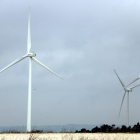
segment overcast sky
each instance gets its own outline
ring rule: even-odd
[[[39,65],[33,62],[32,77],[32,126],[45,125],[86,124],[117,124],[119,125],[126,124],[127,103],[125,98],[121,114],[118,120],[119,111],[124,91],[118,92],[122,87],[114,72],[114,68],[124,83],[127,84],[140,75],[140,1],[138,0],[90,0],[37,0],[23,0],[19,1],[15,0],[0,0],[0,69],[2,69],[16,59],[27,53],[27,31],[28,25],[29,5],[31,8],[31,39],[32,45],[31,52],[36,52],[36,58],[63,78],[62,80]],[[26,125],[27,121],[28,78],[29,72],[29,58],[27,58],[6,70],[0,73],[0,126],[21,126]],[[130,95],[130,126],[140,121],[140,87],[136,87]],[[135,83],[132,86],[140,83],[140,80]]]

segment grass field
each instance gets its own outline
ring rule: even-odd
[[[38,134],[30,133],[32,134],[28,133],[12,134],[2,133],[4,134],[0,134],[0,140],[140,140],[140,134],[138,133],[133,134],[131,133],[132,134],[126,133],[128,134],[124,133],[91,133],[93,134],[89,133],[45,133],[41,134],[37,133]]]

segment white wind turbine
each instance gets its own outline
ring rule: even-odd
[[[120,114],[123,103],[126,93],[127,91],[127,127],[129,127],[129,92],[132,92],[132,89],[138,86],[140,86],[140,84],[129,88],[126,88],[124,84],[119,77],[115,70],[114,70],[119,80],[122,85],[125,92],[123,97],[120,109],[119,114],[120,117]]]
[[[29,13],[28,28],[28,32],[27,47],[27,54],[19,58],[10,64],[6,67],[1,70],[0,72],[4,71],[5,70],[15,64],[27,57],[29,57],[29,78],[28,93],[28,102],[27,117],[27,132],[31,132],[31,87],[32,83],[31,85],[32,81],[32,60],[38,64],[51,72],[57,76],[62,79],[62,78],[47,67],[36,59],[34,57],[37,55],[34,53],[30,53],[31,45],[31,41],[30,26],[30,7],[29,9]]]

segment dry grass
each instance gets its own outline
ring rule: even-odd
[[[30,134],[29,138],[27,139],[30,140],[38,140],[36,139],[40,136],[38,135]]]
[[[5,137],[2,137],[1,140],[5,140]]]
[[[94,134],[86,133],[88,134],[83,134],[67,133],[58,133],[42,134],[36,134],[32,133],[28,134],[27,133],[25,134],[0,134],[0,140],[140,140],[140,134],[111,134],[100,133],[98,134],[99,133]]]

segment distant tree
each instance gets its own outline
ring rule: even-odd
[[[114,132],[115,128],[115,124],[112,124],[112,130],[110,131]]]
[[[86,129],[84,128],[82,128],[81,131],[82,133],[86,133]]]
[[[140,132],[140,125],[138,121],[137,125],[134,125],[132,129],[132,132],[138,132],[136,133]]]
[[[127,127],[124,125],[123,124],[121,128],[121,132],[124,132],[122,133],[127,132]]]
[[[117,133],[120,132],[120,128],[118,127],[116,128],[114,128],[113,132]]]
[[[86,130],[86,133],[91,133],[91,131],[90,130]]]
[[[97,126],[90,131],[93,133],[100,132],[100,128],[98,128]]]
[[[110,131],[111,131],[112,127],[106,124],[107,125],[103,124],[104,125],[100,126],[100,131],[106,133]]]
[[[80,131],[76,130],[75,133],[78,133]]]
[[[127,132],[131,132],[132,130],[130,125],[127,129]]]
[[[96,126],[95,128],[91,129],[91,132],[90,130],[86,130],[86,128],[82,128],[81,131],[76,130],[75,132],[78,133],[78,132],[81,133],[79,132],[84,133],[91,133],[89,132],[96,133],[100,132],[107,133],[121,133],[119,132],[126,133],[126,132],[133,133],[140,133],[140,123],[138,122],[137,124],[132,127],[131,126],[127,127],[124,125],[122,125],[120,129],[120,127],[116,127],[115,129],[115,124],[110,125],[106,124],[104,124],[99,127]]]

